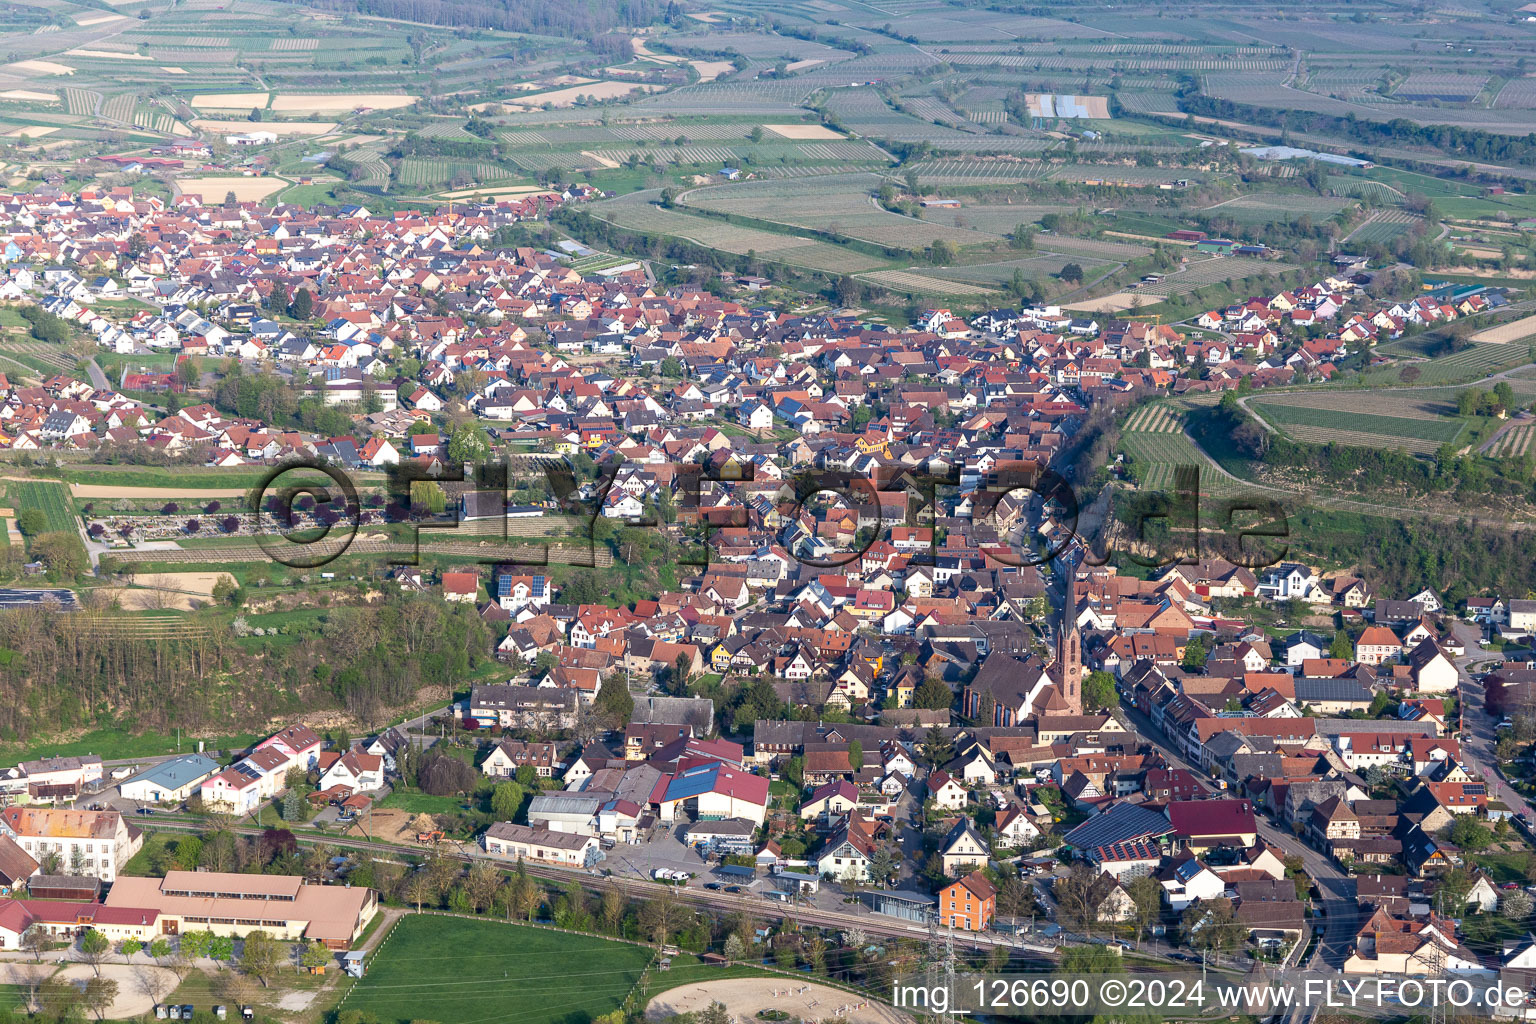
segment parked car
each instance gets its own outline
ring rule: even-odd
[[[704,884],[703,888],[707,890],[718,891],[723,888],[722,884],[717,882],[709,882]]]

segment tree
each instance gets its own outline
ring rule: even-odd
[[[17,516],[16,524],[19,531],[29,537],[35,537],[47,531],[49,525],[47,515],[43,510],[36,508],[23,509]]]
[[[955,751],[953,740],[937,726],[932,726],[927,731],[920,753],[921,759],[933,769],[953,759]]]
[[[1204,668],[1209,656],[1209,651],[1203,638],[1198,636],[1190,639],[1187,644],[1180,666],[1187,670],[1199,670]]]
[[[913,692],[912,707],[933,710],[942,710],[950,708],[954,700],[954,694],[947,683],[937,677],[928,677]]]
[[[1440,887],[1436,892],[1433,906],[1437,913],[1449,917],[1460,917],[1466,910],[1474,880],[1466,868],[1456,867],[1442,876]]]
[[[82,992],[81,1003],[86,1009],[95,1014],[98,1020],[103,1020],[117,998],[119,985],[117,981],[96,976],[87,980]]]
[[[1491,843],[1491,833],[1471,815],[1464,814],[1458,816],[1448,829],[1448,837],[1452,843],[1467,852],[1475,853],[1486,849]]]
[[[449,442],[448,451],[449,457],[453,462],[463,464],[484,462],[490,453],[490,442],[484,429],[475,421],[465,421],[455,429]]]
[[[531,923],[543,902],[543,893],[536,881],[522,872],[514,882],[512,895],[514,908]]]
[[[74,1018],[81,1004],[83,992],[74,983],[62,977],[54,977],[46,980],[38,987],[37,1002],[42,1015],[46,1019],[59,1022],[67,1022]]]
[[[112,944],[105,934],[93,928],[85,933],[80,940],[79,949],[81,959],[92,967],[96,976],[100,977],[100,967],[111,954]]]
[[[1084,680],[1082,687],[1082,699],[1085,711],[1097,711],[1114,707],[1117,700],[1114,676],[1110,673],[1100,670],[1089,673]]]
[[[500,872],[490,864],[483,862],[477,862],[470,867],[465,883],[465,891],[474,912],[478,914],[492,905],[501,880]]]
[[[624,896],[615,888],[605,889],[600,901],[599,912],[599,917],[603,924],[605,931],[616,934],[623,917],[626,903]]]
[[[1512,921],[1522,922],[1531,915],[1533,907],[1533,897],[1522,889],[1502,892],[1499,903],[1499,914]]]
[[[1083,272],[1082,268],[1079,264],[1072,262],[1064,265],[1059,272],[1060,279],[1066,282],[1073,283],[1081,283],[1083,279]]]
[[[517,782],[508,781],[497,784],[492,792],[491,805],[493,813],[498,821],[513,821],[521,806],[524,794],[521,786]]]
[[[230,207],[238,205],[238,200],[236,194],[233,190],[228,190],[223,201],[223,206]]]
[[[609,728],[620,728],[630,720],[634,710],[634,700],[622,675],[615,673],[605,680],[598,693],[593,706],[603,724]]]
[[[233,938],[229,936],[215,936],[209,946],[207,956],[214,961],[216,969],[233,958]]]
[[[891,840],[886,839],[876,846],[870,859],[869,872],[871,880],[877,884],[884,885],[899,869],[902,859],[901,851]]]
[[[1127,893],[1132,899],[1135,905],[1133,920],[1136,927],[1138,944],[1151,926],[1157,919],[1161,909],[1161,886],[1158,881],[1150,876],[1143,875],[1132,880],[1125,886]]]
[[[1076,863],[1068,875],[1056,878],[1052,891],[1058,905],[1063,925],[1088,935],[1098,920],[1097,903],[1094,892],[1097,876],[1085,863]]]
[[[848,752],[848,759],[850,766],[855,773],[859,772],[862,768],[864,764],[864,752],[862,744],[859,740],[855,739],[849,743]]]
[[[42,955],[49,948],[51,941],[44,930],[34,925],[23,934],[20,940],[21,948],[32,955],[35,963],[41,963]]]
[[[1347,633],[1343,629],[1336,631],[1329,648],[1329,657],[1349,661],[1354,661],[1354,645]]]
[[[313,973],[316,969],[328,966],[334,962],[334,954],[321,942],[317,941],[312,943],[305,944],[300,956],[300,964]]]
[[[310,318],[313,312],[313,295],[309,289],[300,287],[295,294],[289,308],[290,316],[298,320],[306,320]]]
[[[185,932],[180,938],[180,952],[189,959],[195,961],[206,957],[211,949],[214,936],[210,929]]]
[[[281,947],[265,930],[256,930],[247,935],[244,941],[240,964],[245,973],[259,980],[264,987],[268,987],[271,979],[279,970],[281,959]]]
[[[669,892],[661,896],[650,900],[641,906],[639,921],[642,931],[654,942],[659,945],[665,944],[672,934],[678,914],[678,907],[674,896]]]

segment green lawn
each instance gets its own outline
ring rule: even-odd
[[[1468,858],[1476,865],[1484,869],[1495,884],[1511,881],[1526,883],[1525,867],[1531,856],[1528,851],[1521,850],[1516,852],[1475,854]]]
[[[458,796],[437,796],[416,792],[403,792],[393,791],[376,805],[380,809],[397,809],[412,814],[422,813],[433,814],[453,814],[462,812],[466,806],[466,802]]]
[[[433,1020],[471,1023],[513,1019],[522,1024],[579,1024],[615,1010],[634,985],[653,952],[645,947],[505,923],[457,918],[408,915],[403,917],[371,957],[366,976],[351,989],[340,1009],[369,1011],[386,1021]]]
[[[178,752],[176,735],[160,733],[134,734],[123,728],[113,727],[94,730],[63,741],[48,741],[34,740],[0,745],[0,764],[48,756],[63,756],[93,753],[107,760],[173,754]],[[208,750],[243,750],[264,738],[253,734],[213,737],[196,737],[188,733],[181,736],[180,753],[196,752],[198,739],[205,738]]]

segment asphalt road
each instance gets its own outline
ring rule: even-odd
[[[1491,795],[1503,801],[1517,814],[1523,813],[1530,817],[1531,808],[1528,802],[1508,785],[1500,769],[1494,750],[1496,739],[1496,720],[1485,711],[1485,685],[1469,673],[1469,666],[1475,662],[1496,659],[1498,654],[1481,649],[1482,627],[1459,620],[1452,620],[1451,631],[1467,653],[1454,659],[1460,679],[1461,725],[1460,737],[1463,762],[1488,781]]]

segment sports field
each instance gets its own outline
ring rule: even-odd
[[[352,989],[341,1009],[373,1012],[385,1021],[435,1020],[469,1024],[514,1020],[519,1024],[550,1024],[593,1019],[616,1009],[635,984],[653,952],[647,947],[501,922],[450,917],[408,915],[399,921],[371,958],[366,976]]]

